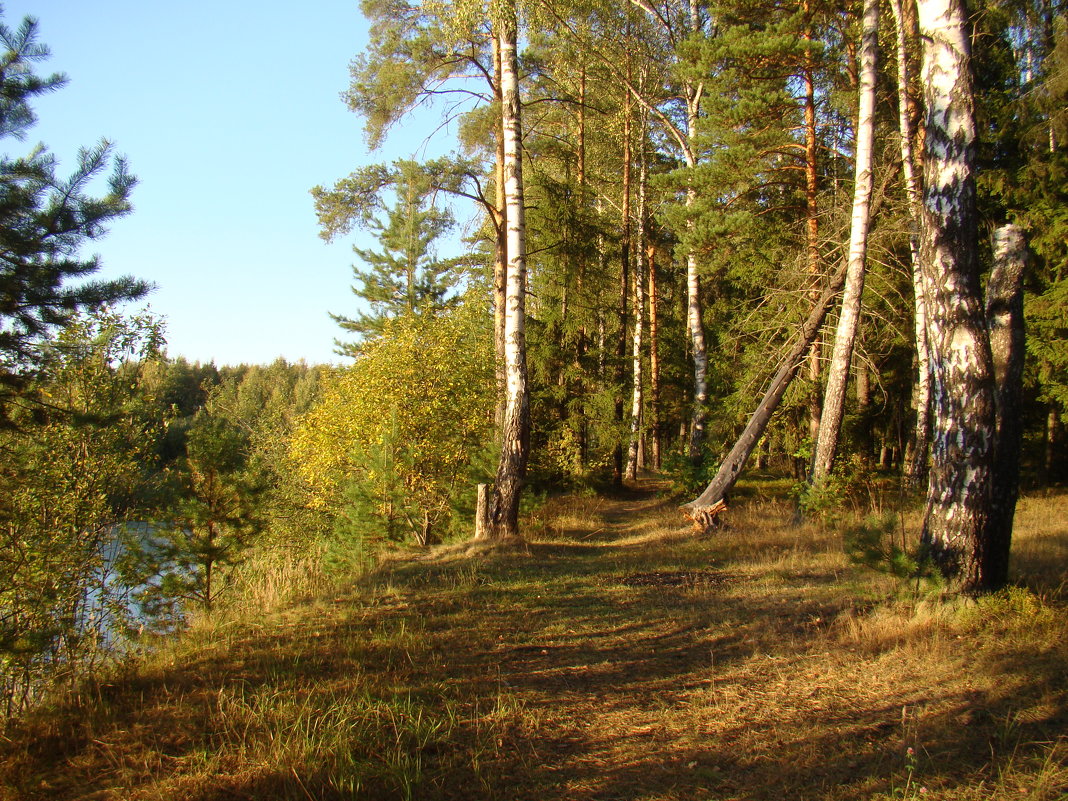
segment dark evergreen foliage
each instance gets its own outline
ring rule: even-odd
[[[79,253],[86,243],[102,236],[111,222],[131,211],[129,196],[135,182],[123,158],[114,155],[112,145],[105,141],[79,152],[76,170],[67,179],[57,175],[57,159],[41,146],[22,156],[0,155],[0,386],[0,410],[13,393],[19,391],[40,360],[39,346],[43,338],[72,319],[81,310],[140,297],[150,288],[143,282],[129,277],[111,280],[84,280],[100,270],[99,260]],[[22,140],[35,121],[32,100],[61,87],[65,79],[59,75],[41,77],[34,72],[35,64],[48,57],[49,50],[37,42],[37,22],[29,17],[15,30],[0,23],[0,138]],[[91,195],[93,181],[108,172],[104,195]]]

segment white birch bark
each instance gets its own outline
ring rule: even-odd
[[[688,452],[689,459],[696,464],[701,460],[705,435],[706,407],[708,396],[708,362],[706,342],[703,327],[697,257],[691,248],[686,257],[687,305],[687,329],[691,338],[694,373],[694,393]],[[694,90],[688,103],[687,124],[688,136],[691,143],[696,139],[696,129],[700,99],[700,90]],[[686,196],[686,207],[691,210],[697,200],[694,188],[688,188]],[[697,166],[692,151],[686,154],[687,166],[692,170]],[[692,230],[694,224],[692,220],[687,222],[687,227]]]
[[[870,221],[870,201],[873,183],[872,170],[872,157],[877,74],[879,9],[878,0],[864,0],[863,25],[860,59],[859,109],[855,153],[855,182],[846,278],[841,309],[830,366],[813,461],[812,484],[819,484],[827,478],[832,468],[837,449],[843,417],[848,376],[859,322],[865,275],[867,241]]]
[[[919,232],[922,213],[922,191],[913,144],[914,133],[910,105],[910,76],[908,53],[909,34],[901,0],[890,0],[895,26],[897,62],[899,135],[903,175],[910,218],[910,246],[911,272],[914,295],[914,334],[917,358],[913,403],[916,416],[914,436],[904,469],[905,483],[913,488],[918,487],[925,475],[930,441],[930,360],[927,327],[926,299],[919,253]]]
[[[921,261],[924,272],[932,364],[933,427],[930,478],[922,538],[947,575],[967,591],[983,587],[982,560],[992,489],[992,462],[995,437],[992,362],[979,285],[977,246],[977,221],[974,170],[976,136],[969,62],[970,44],[962,0],[918,0],[918,17],[923,50],[922,80],[925,103],[925,182],[921,239]]]
[[[643,362],[642,358],[645,296],[644,287],[644,267],[646,247],[646,187],[647,181],[646,132],[643,115],[640,133],[638,204],[637,213],[637,257],[634,261],[634,283],[633,326],[631,348],[633,380],[630,419],[630,437],[625,475],[630,481],[637,478],[643,402]]]
[[[521,119],[517,67],[517,19],[514,5],[505,10],[497,29],[501,59],[501,102],[506,229],[506,302],[504,326],[504,342],[506,377],[504,421],[501,452],[490,512],[492,536],[497,539],[519,538],[518,515],[520,493],[529,454],[529,396],[527,382],[525,327],[526,260]]]

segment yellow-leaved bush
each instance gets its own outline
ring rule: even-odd
[[[310,503],[358,522],[363,534],[396,538],[396,531],[408,531],[425,544],[449,517],[458,493],[473,493],[470,480],[472,462],[491,444],[494,401],[494,368],[490,316],[478,300],[467,300],[440,313],[406,315],[388,321],[381,335],[363,344],[353,366],[338,369],[326,379],[318,403],[300,419],[291,438],[289,455],[309,494]]]

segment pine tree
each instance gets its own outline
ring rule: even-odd
[[[135,182],[123,158],[114,156],[111,144],[105,141],[79,152],[77,168],[68,179],[58,176],[56,159],[40,145],[23,158],[0,154],[0,420],[7,420],[6,405],[12,394],[21,390],[41,358],[39,345],[51,332],[71,321],[82,310],[142,296],[150,289],[146,283],[128,277],[105,281],[99,280],[70,284],[99,271],[98,257],[84,258],[79,252],[86,242],[102,237],[109,223],[131,211],[129,196]],[[0,138],[23,139],[36,120],[31,101],[63,86],[63,75],[38,76],[33,66],[49,56],[48,49],[37,42],[37,21],[27,17],[17,30],[0,24]],[[101,198],[88,195],[90,182],[111,168],[107,190]]]
[[[380,249],[354,247],[354,251],[366,267],[353,266],[353,272],[357,282],[352,288],[354,294],[370,305],[370,312],[362,312],[355,318],[334,314],[330,316],[346,331],[358,336],[356,343],[337,342],[340,354],[353,355],[359,352],[361,342],[380,333],[386,320],[405,314],[433,313],[447,307],[449,290],[457,284],[458,276],[453,271],[454,261],[437,259],[434,244],[455,225],[449,211],[435,205],[436,190],[432,177],[423,166],[413,161],[399,160],[385,175],[386,184],[396,198],[389,207],[381,201],[381,190],[362,212],[362,225],[378,239]]]

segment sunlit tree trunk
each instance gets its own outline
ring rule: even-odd
[[[660,470],[662,466],[662,429],[660,413],[660,390],[658,286],[656,272],[655,247],[650,243],[647,247],[648,303],[649,307],[649,346],[650,360],[649,393],[649,429],[651,440],[651,462],[653,470]]]
[[[643,339],[645,292],[644,258],[647,247],[646,206],[647,172],[645,114],[640,116],[639,149],[639,171],[637,225],[637,257],[634,262],[634,281],[633,324],[631,346],[632,370],[632,390],[630,420],[630,437],[626,470],[626,477],[631,480],[636,479],[639,465],[639,447],[641,436],[643,397]]]
[[[925,103],[925,181],[920,253],[926,294],[932,365],[933,426],[930,477],[922,537],[945,574],[967,591],[981,590],[985,584],[982,568],[991,501],[995,427],[992,364],[979,285],[976,199],[974,179],[975,139],[972,86],[969,69],[970,43],[962,0],[918,0],[918,17],[923,50],[922,80]]]
[[[911,0],[905,0],[909,5],[902,6],[902,0],[889,0],[895,24],[897,63],[899,136],[902,165],[910,222],[910,256],[914,297],[914,334],[916,349],[916,374],[913,395],[913,404],[916,416],[914,430],[904,468],[904,477],[907,487],[918,488],[926,475],[930,438],[930,361],[926,317],[926,291],[924,287],[919,252],[919,232],[922,213],[922,190],[916,155],[913,145],[915,133],[913,124],[914,106],[911,89],[911,76],[909,66],[909,43],[913,36],[915,17]]]
[[[495,414],[495,426],[499,443],[503,435],[505,416],[507,377],[505,349],[506,287],[507,264],[506,224],[504,165],[504,140],[502,126],[495,126],[495,204],[497,211],[493,221],[496,235],[493,280],[494,304],[494,332],[497,399]],[[492,44],[494,75],[494,92],[496,101],[501,105],[501,53],[499,39],[494,36]]]
[[[860,317],[861,301],[864,287],[867,243],[870,218],[870,201],[872,189],[872,155],[877,73],[879,8],[877,0],[865,0],[864,5],[861,53],[859,104],[855,156],[855,185],[846,278],[841,309],[827,381],[812,467],[812,484],[818,484],[828,477],[834,462],[843,418],[848,376]]]
[[[522,134],[517,65],[517,15],[514,6],[505,10],[497,28],[501,67],[501,105],[507,257],[505,332],[506,396],[501,452],[490,512],[491,532],[495,539],[519,538],[518,515],[521,489],[529,455],[530,409],[527,381],[525,326],[526,258],[523,174],[522,169]]]
[[[820,272],[817,143],[814,59],[811,51],[806,49],[803,56],[802,82],[804,89],[805,180],[806,214],[806,244],[808,268],[812,282],[819,282]],[[808,356],[808,377],[810,382],[809,407],[809,435],[814,445],[818,434],[821,418],[821,339],[818,332]],[[806,27],[801,35],[806,42],[812,42],[811,22],[806,21]],[[810,12],[808,0],[802,0],[802,11],[807,17]]]

